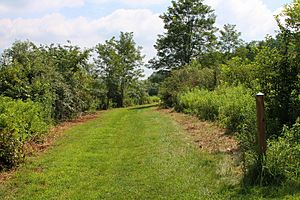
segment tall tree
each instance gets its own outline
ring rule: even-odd
[[[168,70],[186,65],[192,60],[209,51],[212,47],[216,40],[214,33],[218,30],[214,27],[215,21],[215,16],[212,9],[208,5],[203,4],[203,0],[180,0],[176,1],[172,0],[172,6],[168,8],[167,12],[160,16],[164,23],[164,27],[166,31],[163,35],[159,35],[155,47],[157,51],[157,58],[152,59],[150,62],[152,68],[157,69],[164,69]]]
[[[95,60],[96,65],[99,69],[99,74],[104,78],[107,89],[107,105],[108,107],[110,99],[117,107],[123,107],[127,88],[135,81],[140,77],[142,77],[142,73],[143,59],[144,57],[141,53],[141,47],[136,46],[133,37],[133,33],[125,33],[121,32],[119,40],[116,40],[114,37],[107,41],[103,44],[98,44],[96,47],[96,51],[98,56]]]
[[[240,39],[241,33],[236,30],[236,25],[226,24],[223,26],[223,30],[220,30],[220,40],[219,45],[220,43],[220,48],[221,52],[227,54],[231,54],[235,52],[237,48],[241,45],[243,41]]]

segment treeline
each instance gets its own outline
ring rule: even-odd
[[[160,96],[164,107],[173,107],[178,111],[195,115],[204,120],[216,121],[231,133],[237,133],[242,155],[245,183],[266,184],[281,183],[285,181],[300,182],[300,127],[299,123],[300,109],[300,18],[299,13],[300,1],[296,0],[285,8],[276,18],[279,29],[274,37],[268,36],[262,41],[245,42],[240,39],[241,33],[237,31],[235,25],[226,24],[221,30],[216,29],[214,11],[201,0],[180,0],[172,1],[172,5],[161,17],[165,24],[165,33],[158,38],[155,46],[158,55],[150,61],[152,68],[156,70],[149,78],[151,92]],[[254,95],[261,91],[265,94],[268,146],[267,155],[259,156],[256,138],[256,113]]]
[[[149,98],[145,81],[139,80],[142,76],[143,56],[141,53],[141,48],[135,44],[132,33],[121,33],[119,39],[113,38],[97,45],[94,49],[82,49],[69,43],[66,45],[51,45],[47,46],[43,45],[38,46],[28,40],[24,42],[20,41],[14,43],[11,48],[4,50],[0,62],[0,171],[17,165],[24,159],[23,145],[30,140],[38,141],[48,131],[48,127],[67,120],[72,119],[87,112],[92,112],[98,109],[106,109],[110,107],[120,107],[148,103],[156,98]]]

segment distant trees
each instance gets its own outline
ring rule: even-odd
[[[235,30],[236,25],[227,24],[226,23],[221,31],[220,29],[220,41],[219,43],[221,52],[226,54],[235,53],[236,49],[240,46],[241,46],[243,41],[240,39],[241,33]]]
[[[95,59],[95,63],[98,69],[99,74],[104,81],[107,89],[107,107],[109,104],[111,100],[116,107],[123,107],[126,93],[129,86],[131,85],[141,77],[142,77],[142,73],[143,59],[144,57],[141,53],[141,47],[137,47],[133,39],[133,33],[125,33],[121,32],[119,40],[114,37],[107,41],[103,44],[98,44],[96,47],[97,58]]]
[[[210,51],[213,47],[217,37],[213,34],[218,30],[214,26],[215,20],[215,16],[212,9],[208,5],[203,4],[203,0],[179,0],[177,1],[172,1],[172,6],[168,8],[167,12],[160,16],[164,22],[166,31],[163,35],[159,35],[155,47],[157,51],[157,58],[151,60],[151,68],[158,70],[168,70],[178,68],[190,63],[194,59],[201,59],[201,55]]]

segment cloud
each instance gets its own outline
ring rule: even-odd
[[[263,0],[225,0],[206,0],[207,4],[212,6],[213,9],[215,9],[217,16],[217,23],[220,27],[227,23],[233,24],[237,24],[237,29],[242,32],[242,36],[246,41],[255,40],[260,40],[264,38],[268,34],[274,34],[274,30],[277,30],[277,25],[273,15],[274,15],[272,11],[264,4]]]
[[[83,6],[85,4],[85,0],[12,0],[14,1],[8,0],[1,0],[0,5],[0,12],[3,13],[16,13],[37,12],[42,12],[47,10],[58,9],[66,7],[70,8]]]
[[[128,5],[141,6],[159,5],[169,3],[169,1],[167,0],[86,0],[89,2],[97,4],[110,3],[124,4]]]
[[[0,19],[0,49],[6,48],[16,40],[29,40],[38,43],[46,44],[53,43],[64,43],[68,40],[71,40],[75,44],[84,47],[93,47],[98,43],[110,38],[113,36],[118,36],[120,31],[129,32],[134,32],[134,34],[137,44],[144,47],[143,51],[149,58],[155,55],[154,45],[157,35],[163,31],[163,24],[158,15],[146,9],[120,9],[107,16],[97,19],[92,20],[85,17],[78,17],[69,19],[58,13],[49,14],[41,18],[26,19],[22,18],[12,19]]]

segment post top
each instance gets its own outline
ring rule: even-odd
[[[260,92],[255,95],[257,96],[263,96],[265,95],[261,92]]]

